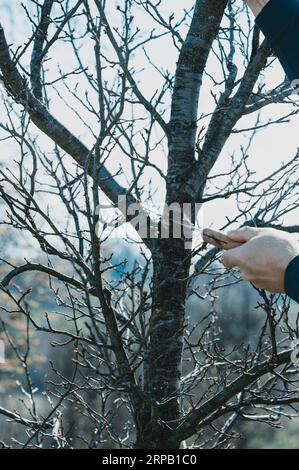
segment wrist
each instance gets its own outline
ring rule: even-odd
[[[246,0],[246,2],[249,7],[252,11],[255,16],[257,16],[262,10],[265,6],[270,0]]]
[[[285,292],[288,296],[294,300],[299,303],[299,255],[296,255],[289,263],[285,271],[284,282],[284,288]]]

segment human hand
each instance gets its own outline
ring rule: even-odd
[[[239,267],[243,279],[251,282],[257,287],[275,293],[285,293],[284,281],[286,269],[289,263],[295,256],[299,255],[299,243],[294,235],[271,228],[262,228],[244,227],[237,230],[227,232],[227,236],[234,241],[243,244],[238,247],[227,250],[223,253],[221,261],[228,268]]]

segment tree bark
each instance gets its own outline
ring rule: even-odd
[[[136,447],[147,448],[176,449],[180,447],[180,441],[171,440],[172,429],[174,431],[180,417],[180,392],[186,293],[191,261],[191,251],[186,249],[184,236],[173,238],[173,218],[170,219],[170,238],[159,238],[152,253],[154,274],[153,279],[153,306],[149,329],[150,340],[145,369],[145,391],[152,399],[151,407],[145,403],[140,412],[141,427],[137,440]],[[183,219],[183,204],[194,204],[196,200],[187,188],[187,182],[196,163],[195,156],[195,146],[197,127],[198,104],[203,72],[214,40],[217,35],[227,2],[227,0],[197,0],[195,6],[191,25],[180,53],[176,71],[172,101],[170,122],[168,127],[169,151],[166,193],[166,202],[169,206],[174,203],[180,206]],[[192,220],[197,212],[193,205]]]
[[[147,403],[141,411],[142,419],[142,425],[137,441],[136,447],[147,448],[175,449],[180,447],[180,442],[168,444],[172,426],[175,430],[177,421],[180,416],[180,407],[179,402],[185,310],[185,301],[187,282],[190,266],[190,252],[186,251],[183,239],[166,239],[160,241],[158,249],[153,255],[154,268],[153,287],[153,308],[150,323],[150,330],[151,334],[145,373],[146,391],[153,401],[150,407]]]

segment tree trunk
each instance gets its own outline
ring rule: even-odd
[[[191,250],[186,249],[184,236],[175,239],[172,232],[168,238],[159,238],[152,253],[154,274],[153,279],[153,306],[149,329],[150,342],[147,353],[144,375],[144,391],[148,394],[149,400],[141,409],[138,418],[137,447],[170,449],[179,448],[180,442],[169,443],[172,435],[171,428],[175,429],[180,415],[180,407],[179,400],[180,392],[186,293],[191,260]],[[183,204],[193,204],[191,218],[193,223],[196,215],[195,203],[203,192],[205,179],[198,177],[194,188],[189,182],[196,166],[195,151],[199,96],[203,73],[213,41],[217,35],[226,5],[228,0],[196,0],[191,26],[181,49],[176,70],[171,109],[171,116],[167,131],[169,153],[166,183],[166,202],[168,207],[172,204],[179,204],[184,222]]]
[[[153,254],[154,273],[153,280],[153,308],[150,323],[150,341],[146,360],[145,383],[145,391],[153,401],[152,405],[146,403],[141,411],[141,420],[142,424],[137,437],[136,447],[142,448],[171,449],[179,448],[180,442],[169,444],[168,442],[171,432],[171,427],[175,428],[180,415],[180,406],[179,402],[183,343],[183,333],[185,313],[185,302],[187,282],[190,266],[190,251],[185,250],[184,239],[160,239],[157,249]]]

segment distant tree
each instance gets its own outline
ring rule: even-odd
[[[0,193],[6,208],[5,222],[18,231],[31,234],[44,258],[40,263],[30,261],[30,250],[24,254],[24,264],[9,265],[0,286],[14,306],[3,310],[21,312],[35,329],[56,336],[55,347],[72,347],[71,374],[65,375],[53,365],[56,374],[51,411],[44,417],[36,407],[30,417],[18,415],[14,410],[0,409],[0,413],[26,427],[28,434],[21,446],[44,446],[50,435],[54,447],[71,447],[64,417],[65,403],[72,403],[76,410],[89,418],[92,431],[81,437],[85,445],[92,448],[104,446],[108,436],[115,446],[133,448],[228,447],[233,437],[231,431],[238,420],[254,420],[271,424],[283,415],[297,415],[298,373],[291,361],[290,340],[298,336],[298,323],[290,324],[288,299],[259,290],[259,304],[266,317],[255,345],[243,343],[227,348],[221,346],[221,333],[217,321],[217,295],[230,283],[239,281],[238,272],[229,281],[224,270],[214,263],[219,252],[196,240],[198,208],[217,200],[220,206],[229,197],[237,212],[221,229],[236,223],[276,227],[297,233],[298,227],[282,226],[283,216],[298,207],[298,154],[259,180],[249,162],[250,145],[256,132],[270,123],[261,121],[259,112],[271,103],[287,103],[288,112],[271,123],[285,122],[298,110],[292,103],[292,88],[286,80],[269,91],[263,78],[273,61],[268,45],[260,40],[260,35],[242,1],[196,0],[178,14],[166,10],[172,7],[162,0],[86,1],[28,1],[23,4],[24,22],[30,22],[32,34],[18,45],[9,43],[1,26],[0,33],[0,65],[3,94],[1,128],[3,149],[13,148],[14,160],[2,165]],[[31,290],[17,289],[17,278],[27,271],[47,273],[49,287],[57,303],[57,310],[36,318],[27,300]],[[213,170],[220,159],[228,159],[221,151],[235,133],[248,133],[248,144],[232,154],[228,172]],[[173,46],[178,58],[174,73],[159,65],[151,55],[154,42],[165,45],[163,53]],[[123,239],[131,244],[127,260],[118,253],[122,242],[111,241],[114,219],[131,225]],[[185,315],[187,302],[191,297],[198,300],[198,321],[193,322]],[[213,109],[204,109],[198,98],[205,85],[215,103]],[[164,194],[160,212],[153,204],[157,190]],[[115,426],[120,410],[128,417],[122,429]],[[241,128],[240,119],[255,116],[252,126]],[[29,357],[19,350],[19,360],[26,366]],[[204,288],[201,282],[202,274],[208,274],[210,279]],[[86,400],[86,393],[94,393],[99,400]],[[203,316],[204,302],[209,302],[209,312]],[[140,72],[138,62],[141,58],[146,68]]]

